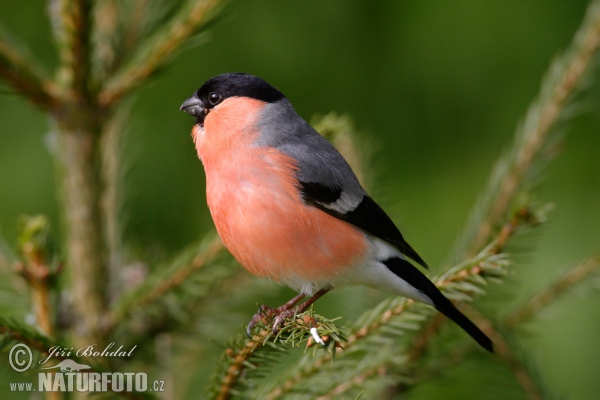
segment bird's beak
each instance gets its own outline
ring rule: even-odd
[[[180,107],[180,111],[181,110],[195,117],[196,117],[197,123],[203,124],[205,118],[208,113],[208,110],[204,108],[201,102],[196,95],[194,95],[187,99],[186,99]]]

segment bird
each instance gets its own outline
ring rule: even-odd
[[[179,108],[196,119],[191,135],[206,176],[206,200],[217,231],[224,245],[239,263],[254,275],[271,279],[289,287],[299,294],[279,308],[262,307],[248,324],[248,335],[263,313],[275,318],[274,329],[295,313],[304,311],[319,298],[334,288],[345,285],[364,285],[430,305],[453,321],[486,350],[493,352],[493,342],[441,292],[409,259],[427,269],[427,264],[407,242],[395,224],[379,205],[367,194],[344,157],[306,121],[299,116],[286,96],[263,79],[247,73],[225,73],[208,79]]]

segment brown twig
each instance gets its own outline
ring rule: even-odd
[[[122,254],[122,245],[121,228],[119,214],[119,193],[121,172],[120,155],[120,140],[123,127],[129,107],[122,107],[106,122],[104,130],[101,135],[102,179],[104,188],[101,201],[103,212],[103,223],[106,233],[107,266],[109,275],[108,284],[108,297],[111,302],[118,298],[124,288]]]
[[[67,233],[66,244],[68,268],[71,275],[72,295],[72,313],[78,322],[77,330],[74,336],[77,345],[102,344],[105,338],[102,331],[102,319],[106,308],[105,241],[100,198],[102,193],[101,160],[99,156],[100,138],[107,115],[106,110],[97,106],[95,98],[91,92],[92,85],[90,51],[91,23],[91,0],[62,0],[49,10],[55,26],[54,30],[58,43],[61,62],[56,81],[67,95],[52,112],[58,133],[58,143],[57,162],[60,166],[61,190]]]
[[[167,292],[182,284],[190,275],[200,269],[223,252],[225,248],[221,240],[217,237],[209,244],[205,251],[193,258],[192,261],[172,275],[158,284],[148,291],[142,296],[136,299],[133,304],[128,304],[127,311],[133,307],[137,307],[149,304],[159,299]],[[109,319],[110,326],[112,326],[123,319],[127,313],[123,308],[113,313]]]
[[[506,319],[504,324],[509,328],[513,328],[530,319],[542,309],[556,300],[556,298],[587,278],[592,274],[600,271],[600,256],[596,256],[588,260],[584,263],[569,271],[548,288],[532,297],[529,301]]]
[[[527,369],[515,354],[502,333],[496,330],[491,321],[482,316],[478,311],[469,305],[464,305],[468,310],[471,317],[481,329],[495,344],[495,354],[501,358],[509,367],[512,371],[515,377],[527,395],[529,399],[536,400],[541,400],[543,397],[535,381]],[[429,378],[437,372],[441,372],[446,365],[453,365],[463,361],[468,352],[466,348],[459,348],[451,352],[438,366],[433,369],[428,369],[415,372],[412,385],[394,385],[393,389],[390,393],[397,395],[404,392],[410,387],[419,382]]]
[[[380,366],[377,367],[371,368],[366,370],[362,373],[356,376],[349,380],[338,385],[331,390],[327,393],[316,398],[316,400],[331,400],[340,398],[340,395],[342,395],[352,388],[364,384],[365,381],[376,375],[385,374],[385,368]]]
[[[227,349],[226,354],[233,358],[233,361],[228,368],[227,373],[222,380],[218,395],[216,400],[228,400],[231,396],[231,390],[236,384],[241,375],[241,373],[244,369],[245,365],[258,348],[262,347],[264,340],[272,333],[267,330],[262,330],[257,334],[253,335],[251,339],[248,340],[242,350],[234,353],[232,349]]]
[[[491,338],[495,345],[495,353],[505,361],[522,387],[530,400],[541,400],[543,397],[535,381],[532,377],[527,369],[514,353],[510,345],[507,341],[504,335],[494,328],[493,323],[488,319],[484,317],[470,306],[470,315],[476,315],[475,319],[482,330],[487,336]]]
[[[162,34],[156,42],[148,41],[151,45],[150,51],[146,51],[147,43],[140,46],[142,52],[147,52],[138,58],[136,62],[131,64],[111,79],[99,95],[99,100],[102,105],[107,106],[114,103],[136,87],[144,82],[165,63],[176,50],[203,24],[207,21],[213,10],[220,2],[219,0],[204,0],[193,2],[194,6],[189,11],[181,10],[170,24],[169,32]]]
[[[99,169],[99,135],[97,130],[102,129],[102,124],[94,122],[85,109],[74,110],[57,116],[57,124],[59,128],[59,161],[61,169],[63,205],[66,218],[67,236],[66,245],[68,265],[68,270],[71,276],[73,314],[78,323],[77,345],[82,346],[96,343],[100,345],[104,342],[102,319],[106,306],[106,287],[105,262],[106,258],[101,206],[102,180]]]
[[[574,93],[592,64],[592,59],[600,45],[600,13],[597,4],[591,6],[586,17],[592,19],[583,25],[587,30],[578,33],[575,37],[572,47],[576,53],[566,64],[561,75],[556,81],[549,94],[541,91],[539,109],[524,125],[523,143],[519,143],[519,148],[508,174],[503,178],[497,195],[489,210],[487,216],[479,225],[466,257],[475,254],[487,241],[498,221],[506,214],[517,191],[521,185],[523,178],[542,147],[550,132],[560,118],[567,102]]]
[[[36,105],[46,109],[54,107],[58,100],[59,94],[58,88],[36,67],[37,62],[28,57],[15,46],[12,46],[8,38],[0,29],[0,77],[3,77],[13,88],[27,99]]]
[[[59,75],[65,88],[70,89],[70,93],[76,102],[82,101],[89,102],[92,100],[89,92],[91,63],[90,56],[91,15],[91,0],[63,0],[59,12],[60,20],[59,41],[61,60],[61,66]]]
[[[0,335],[7,336],[13,340],[25,344],[29,347],[37,350],[43,354],[48,354],[48,349],[53,346],[48,346],[49,340],[41,341],[35,339],[23,334],[23,333],[8,326],[3,325],[0,320]]]
[[[49,264],[50,252],[49,223],[46,217],[42,216],[36,216],[32,217],[24,217],[22,232],[20,233],[19,248],[24,261],[15,263],[15,271],[23,277],[30,288],[33,310],[36,317],[36,322],[40,330],[48,337],[53,337],[53,321],[50,303],[50,288],[51,282],[61,270],[58,268],[53,271]]]
[[[112,73],[116,71],[122,66],[124,61],[133,53],[137,46],[140,38],[144,33],[144,26],[147,15],[154,12],[150,6],[152,4],[152,0],[135,0],[132,7],[133,9],[127,21],[122,37],[115,55],[116,57],[113,66],[109,72]]]
[[[220,238],[215,238],[209,245],[205,251],[194,258],[186,267],[181,269],[175,274],[170,277],[154,288],[154,290],[148,293],[138,301],[137,305],[143,305],[152,302],[161,297],[163,294],[177,286],[181,285],[187,277],[205,265],[220,254],[225,249]]]
[[[93,50],[92,63],[96,78],[100,81],[104,81],[112,70],[116,58],[115,43],[120,36],[118,30],[120,9],[116,0],[104,0],[95,4],[93,12],[94,24]]]
[[[49,281],[52,275],[49,267],[39,255],[25,250],[25,255],[27,259],[27,263],[17,263],[15,267],[16,272],[22,275],[28,283],[31,290],[31,299],[37,324],[40,330],[49,337],[53,337],[54,333],[50,303],[50,298]]]
[[[532,214],[527,208],[519,208],[513,215],[507,223],[501,229],[493,243],[493,246],[488,250],[490,254],[501,254],[508,241],[524,223],[537,223]],[[427,348],[430,341],[447,320],[441,314],[437,314],[427,325],[416,338],[410,351],[408,357],[411,363],[417,360],[423,355]]]

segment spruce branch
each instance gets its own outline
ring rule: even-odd
[[[17,264],[17,272],[22,275],[29,285],[31,292],[31,300],[36,318],[36,322],[41,331],[46,335],[50,337],[54,337],[54,327],[50,295],[53,283],[60,270],[61,263],[58,268],[53,268],[51,264],[52,260],[51,248],[49,234],[49,223],[46,217],[42,216],[28,217],[24,220],[22,232],[20,236],[20,249],[25,261]]]
[[[51,3],[50,12],[61,61],[56,80],[65,95],[56,108],[50,110],[54,119],[58,139],[56,161],[59,166],[63,211],[65,216],[67,237],[66,242],[68,269],[71,276],[72,298],[72,312],[78,321],[77,344],[82,346],[91,343],[101,344],[105,340],[103,322],[107,304],[106,281],[106,247],[101,205],[103,187],[101,158],[99,157],[100,139],[108,113],[106,109],[97,107],[93,78],[91,74],[90,46],[92,1],[87,0],[64,0]]]
[[[502,358],[504,362],[508,365],[517,380],[530,400],[541,400],[546,397],[542,395],[547,392],[538,380],[529,370],[529,369],[514,349],[514,344],[510,343],[507,336],[495,328],[493,323],[475,310],[471,308],[471,314],[476,316],[475,320],[481,328],[492,340],[495,344],[496,354]]]
[[[559,131],[559,124],[564,124],[572,115],[574,101],[586,86],[586,79],[595,65],[600,44],[600,1],[594,1],[588,8],[586,15],[571,44],[562,57],[558,58],[551,64],[537,97],[530,106],[523,123],[518,126],[511,147],[503,154],[494,167],[486,189],[480,196],[454,252],[453,263],[478,252],[488,240],[494,229],[510,209],[513,200],[520,189],[531,180],[531,172],[541,163],[544,148],[552,136]]]
[[[546,220],[546,213],[549,207],[529,208],[523,205],[513,211],[513,214],[498,233],[495,241],[486,247],[489,254],[500,254],[504,251],[509,239],[513,238],[516,233],[527,227],[535,227]],[[413,340],[413,344],[408,354],[408,368],[404,369],[405,374],[413,378],[410,384],[403,385],[395,391],[404,391],[406,387],[411,386],[418,382],[417,375],[423,374],[423,370],[417,371],[416,366],[421,365],[419,361],[425,354],[430,342],[438,333],[447,320],[444,316],[438,313],[429,322]],[[491,322],[484,320],[484,317],[477,313],[473,307],[468,307],[471,311],[469,314],[477,315],[481,321],[486,322],[486,324],[477,324],[490,338],[496,347],[496,342],[492,336],[493,331]],[[450,270],[445,274],[453,274],[452,270]],[[453,364],[457,361],[456,357],[453,357]]]
[[[12,253],[9,247],[5,241],[1,236],[0,239],[0,271],[5,270],[6,272],[9,268],[8,267],[13,265],[13,262],[15,258]]]
[[[210,235],[210,239],[203,241],[199,248],[195,246],[193,253],[185,252],[181,255],[169,266],[165,268],[159,268],[150,276],[134,291],[120,299],[114,306],[109,319],[111,327],[119,323],[128,315],[134,311],[139,312],[141,307],[145,307],[153,303],[163,300],[165,294],[175,289],[180,286],[189,279],[191,275],[201,270],[205,271],[208,265],[216,265],[219,257],[225,253],[223,245],[220,238]],[[221,278],[221,274],[217,273],[214,279]],[[213,279],[208,279],[206,283],[211,284]]]
[[[536,315],[543,309],[555,301],[561,296],[587,280],[592,276],[600,273],[600,256],[595,256],[566,273],[547,288],[535,295],[522,306],[505,319],[504,324],[507,328],[514,328],[529,320]]]
[[[120,16],[123,10],[118,4],[116,0],[104,0],[95,4],[92,15],[94,28],[92,32],[91,42],[93,42],[91,59],[92,65],[92,71],[99,81],[103,82],[111,71],[115,63],[116,55],[116,46],[121,36],[119,29]],[[133,20],[130,24],[136,26],[137,21]]]
[[[105,106],[112,104],[143,83],[160,68],[166,64],[177,50],[195,33],[208,22],[221,2],[217,0],[188,0],[180,8],[179,12],[166,24],[167,28],[150,38],[140,45],[138,51],[129,64],[125,66],[110,79],[99,95],[99,102]]]
[[[221,359],[219,365],[224,361],[228,366],[224,375],[218,383],[218,389],[214,398],[221,400],[225,400],[230,398],[235,386],[240,378],[243,370],[248,367],[255,368],[255,366],[248,361],[258,348],[264,346],[263,342],[269,335],[268,330],[263,330],[256,334],[249,340],[242,344],[243,336],[239,335],[237,341],[232,341],[230,346],[225,349],[225,360]],[[266,342],[276,350],[283,350],[275,345],[271,345],[271,342]],[[220,374],[217,370],[217,376]]]
[[[30,313],[32,306],[30,302],[31,298],[29,295],[29,288],[26,282],[19,276],[16,273],[15,267],[18,266],[18,257],[13,252],[6,242],[0,236],[0,314],[4,314],[18,319]]]
[[[140,38],[152,35],[162,25],[168,24],[168,18],[172,16],[173,12],[178,6],[177,2],[162,0],[131,0],[126,2],[115,0],[105,0],[95,4],[94,11],[94,21],[95,27],[92,38],[93,44],[93,69],[101,85],[115,73],[138,48]]]
[[[121,294],[126,284],[123,274],[122,245],[123,241],[120,222],[121,200],[119,191],[122,185],[121,178],[122,174],[121,155],[121,134],[124,128],[130,109],[127,105],[123,105],[107,121],[101,134],[100,150],[102,159],[102,179],[104,188],[101,201],[103,212],[103,224],[106,230],[106,242],[109,276],[108,288],[109,292],[108,297],[112,302]]]
[[[101,206],[102,180],[98,153],[100,145],[99,133],[102,129],[102,123],[87,112],[93,112],[86,107],[74,107],[70,110],[56,117],[59,143],[58,159],[61,182],[62,205],[67,228],[66,249],[67,269],[71,277],[72,299],[72,313],[78,321],[78,327],[81,334],[77,345],[83,346],[90,343],[103,343],[105,338],[103,317],[107,306],[105,234]]]
[[[97,61],[95,66],[99,71],[98,75],[101,82],[104,83],[113,76],[118,69],[134,56],[140,45],[141,38],[150,37],[167,24],[181,4],[166,0],[133,0],[125,2],[112,0],[107,0],[96,6],[98,27],[95,41],[97,48],[95,55]]]
[[[26,51],[21,51],[26,47],[21,43],[16,43],[9,33],[0,25],[0,77],[4,78],[17,92],[37,106],[45,109],[54,107],[58,100],[58,89],[52,81],[50,81],[39,65],[39,62],[28,55]]]
[[[218,363],[217,371],[213,377],[211,385],[207,391],[210,398],[215,398],[220,400],[229,399],[233,395],[239,394],[254,386],[254,380],[261,377],[267,368],[277,360],[277,355],[281,354],[291,347],[299,347],[303,345],[307,347],[314,347],[316,352],[322,350],[331,357],[335,356],[336,348],[340,347],[345,338],[339,328],[334,324],[334,320],[330,320],[316,314],[311,309],[296,315],[290,320],[277,332],[273,332],[271,327],[263,324],[261,330],[248,339],[243,335],[239,335],[227,345],[224,353]],[[318,334],[325,344],[315,346],[310,328],[317,328]]]
[[[90,40],[92,29],[91,25],[92,21],[91,16],[92,4],[91,0],[61,0],[55,10],[56,14],[55,18],[59,23],[56,32],[61,64],[59,71],[59,81],[68,91],[75,102],[83,101],[88,102],[92,100],[90,93],[90,85],[92,80],[90,75],[91,65],[91,59]]]
[[[365,370],[348,380],[339,384],[327,393],[316,398],[316,400],[333,400],[346,393],[351,389],[355,387],[359,387],[365,384],[365,382],[371,379],[375,376],[385,373],[385,367],[380,366],[376,366]]]
[[[61,345],[47,336],[27,326],[22,325],[12,320],[0,317],[0,335],[1,339],[0,344],[0,348],[4,348],[9,344],[13,342],[21,342],[43,354],[48,354],[48,351],[51,347]]]
[[[513,341],[511,337],[494,327],[491,321],[485,318],[472,307],[468,307],[475,323],[494,341],[495,347],[496,360],[500,360],[507,364],[526,395],[531,399],[551,398],[547,389],[534,366],[529,365],[524,354]],[[441,356],[437,355],[434,361],[413,372],[411,378],[400,384],[393,385],[393,395],[401,396],[417,385],[445,373],[448,369],[464,361],[473,351],[465,346],[460,346]]]

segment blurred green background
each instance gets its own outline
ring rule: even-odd
[[[205,202],[203,171],[189,136],[193,120],[178,110],[180,103],[208,78],[224,72],[241,71],[259,75],[286,94],[304,119],[331,111],[351,115],[370,154],[371,194],[400,226],[406,238],[435,270],[441,268],[498,156],[510,141],[516,126],[539,89],[541,78],[553,57],[568,45],[584,14],[586,0],[485,2],[461,0],[435,1],[271,1],[230,3],[209,31],[209,42],[187,50],[131,99],[123,146],[126,157],[122,164],[123,230],[129,259],[164,260],[213,228]],[[507,292],[506,304],[513,305],[552,281],[563,270],[600,251],[600,85],[596,81],[581,99],[581,113],[566,125],[567,135],[560,155],[541,175],[536,197],[556,205],[549,222],[520,252],[514,274],[504,282],[517,290],[499,289],[494,301]],[[45,115],[0,84],[0,233],[9,244],[14,244],[19,215],[44,213],[52,219],[57,237],[61,229],[48,120]],[[561,299],[541,319],[529,324],[522,343],[554,393],[575,399],[594,399],[600,391],[600,306],[600,292]],[[44,0],[0,1],[0,21],[51,69],[56,65]],[[411,398],[461,398],[477,392],[477,398],[500,398],[486,391],[495,371],[480,371],[464,366],[412,392]],[[346,315],[349,300],[362,298],[352,293],[367,293],[376,301],[386,296],[359,289],[344,289],[322,301],[322,314],[356,316],[362,305]],[[256,304],[275,300],[258,298],[239,313],[251,317]]]

